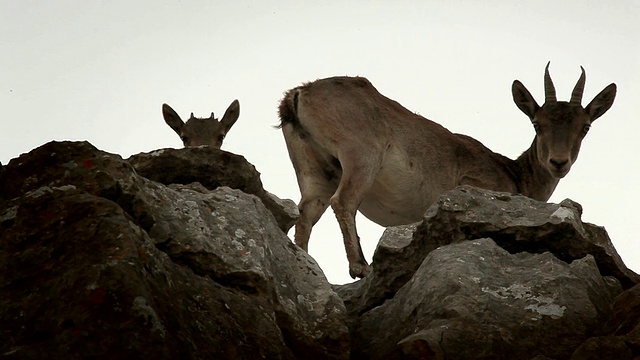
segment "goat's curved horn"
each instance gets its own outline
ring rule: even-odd
[[[581,65],[581,70],[582,72],[580,77],[577,83],[574,88],[570,101],[570,103],[575,104],[581,104],[581,102],[585,85],[586,79],[585,71],[583,67]]]
[[[556,94],[554,85],[549,74],[549,70],[550,60],[547,65],[546,65],[544,78],[545,98],[545,102],[557,102]]]

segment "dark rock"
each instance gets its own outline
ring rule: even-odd
[[[82,356],[106,358],[198,358],[211,354],[232,358],[242,354],[262,354],[279,358],[296,358],[291,352],[282,350],[287,348],[276,324],[260,307],[270,307],[265,297],[252,298],[243,292],[221,286],[206,277],[193,276],[189,268],[176,265],[164,254],[155,248],[146,234],[137,227],[115,203],[86,193],[72,187],[62,187],[28,194],[16,206],[16,221],[11,227],[2,226],[2,284],[0,288],[0,325],[3,340],[0,346],[2,353],[10,358],[57,358],[78,358]],[[232,342],[224,340],[245,338],[245,342]]]
[[[173,184],[188,184],[194,182],[198,182],[208,189],[213,190],[220,186],[226,186],[257,196],[272,213],[282,231],[286,233],[294,224],[298,216],[297,207],[291,200],[282,200],[264,190],[260,177],[260,173],[242,156],[206,146],[200,147],[177,149],[163,149],[147,153],[143,153],[131,156],[128,160],[134,167],[139,175],[166,185]]]
[[[600,274],[592,255],[568,264],[548,252],[541,254],[511,254],[500,247],[491,239],[480,239],[441,247],[429,254],[409,282],[404,285],[391,300],[361,315],[352,350],[354,358],[385,359],[416,358],[467,359],[525,359],[540,355],[561,359],[566,358],[586,339],[597,334],[610,313],[609,304],[622,289],[606,283]]]
[[[613,315],[608,324],[608,330],[614,335],[620,336],[634,333],[640,333],[640,285],[637,285],[632,288],[619,295],[615,300],[612,306],[613,308]],[[640,341],[637,341],[638,345],[640,345]]]
[[[225,187],[205,192],[196,184],[167,187],[137,175],[130,164],[118,156],[99,151],[88,143],[52,142],[11,161],[0,178],[0,299],[0,354],[9,358],[38,358],[45,354],[53,358],[97,357],[102,358],[247,358],[295,359],[305,356],[315,358],[349,358],[349,335],[345,323],[346,310],[315,262],[286,238],[258,197]]]
[[[600,336],[589,339],[576,350],[572,358],[576,360],[581,359],[638,359],[640,356],[640,285],[637,285],[618,296],[612,304],[613,313],[605,328],[606,336]]]
[[[593,337],[586,340],[571,356],[571,360],[599,360],[604,359],[627,360],[638,359],[638,353],[634,353],[625,341],[624,337],[608,336],[602,336],[600,337]]]
[[[625,267],[603,228],[581,222],[581,205],[566,199],[560,204],[546,204],[520,196],[462,187],[442,196],[427,212],[422,223],[386,229],[374,255],[371,274],[356,283],[331,287],[312,258],[295,246],[284,234],[296,218],[294,203],[277,199],[263,189],[257,171],[240,156],[209,148],[166,150],[134,156],[128,160],[100,151],[87,142],[50,142],[0,167],[0,353],[5,358],[138,358],[229,358],[318,359],[322,358],[421,359],[636,359],[640,357],[640,291],[637,275]]]

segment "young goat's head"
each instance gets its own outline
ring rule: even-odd
[[[189,120],[185,123],[175,111],[168,104],[163,104],[162,111],[165,121],[180,137],[185,147],[194,147],[204,145],[220,148],[226,135],[230,129],[237,120],[239,116],[240,109],[238,100],[234,100],[228,108],[220,121],[215,118],[212,111],[210,118],[195,118],[192,112]]]
[[[581,104],[586,79],[584,69],[573,91],[570,101],[557,101],[554,86],[548,71],[549,67],[549,62],[545,69],[544,83],[545,91],[545,103],[540,107],[532,96],[520,81],[514,81],[512,88],[513,97],[516,104],[531,120],[535,130],[536,136],[534,144],[538,161],[545,167],[554,178],[562,178],[566,175],[577,158],[582,141],[589,129],[592,122],[601,116],[612,106],[616,93],[616,84],[610,84],[595,97],[585,108]]]

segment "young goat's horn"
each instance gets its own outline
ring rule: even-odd
[[[554,85],[549,74],[549,70],[550,60],[547,65],[546,65],[544,78],[545,98],[545,102],[557,102],[556,94]]]
[[[583,67],[581,65],[581,70],[582,72],[580,77],[577,83],[574,88],[570,101],[570,103],[577,104],[581,104],[581,102],[585,85],[586,79],[585,71]]]

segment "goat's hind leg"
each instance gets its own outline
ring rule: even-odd
[[[343,171],[339,186],[335,194],[332,196],[330,201],[343,235],[343,238],[349,264],[349,271],[352,278],[362,278],[368,274],[370,270],[369,266],[364,257],[357,232],[355,221],[355,216],[359,206],[364,196],[372,185],[379,170],[381,162],[381,158],[375,156],[361,157],[354,156],[358,151],[348,151],[344,157],[340,159]]]
[[[308,244],[312,228],[318,221],[329,205],[329,199],[335,190],[335,186],[332,187],[328,184],[302,185],[300,185],[301,193],[301,199],[298,207],[300,214],[296,223],[294,240],[296,244],[304,250],[308,252]]]
[[[338,177],[326,175],[336,173],[340,170],[331,168],[323,159],[322,154],[318,153],[304,141],[290,124],[282,128],[290,157],[294,167],[301,195],[301,199],[298,205],[300,214],[295,226],[294,242],[303,250],[308,251],[308,244],[312,229],[329,205],[329,199],[334,194],[338,184]]]

